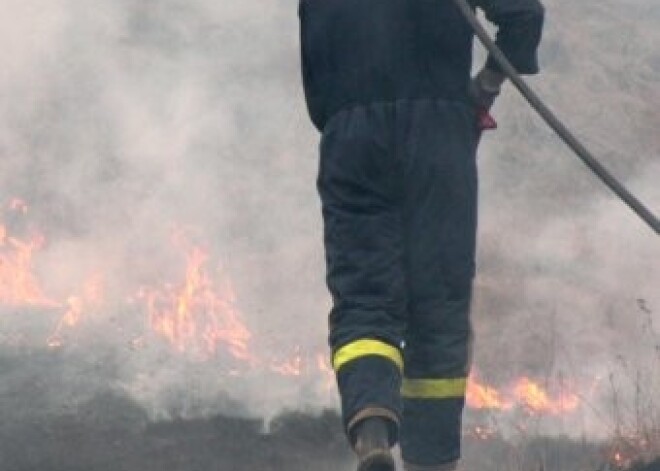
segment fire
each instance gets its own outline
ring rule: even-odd
[[[638,464],[649,463],[660,456],[660,429],[654,428],[645,429],[645,428],[634,427],[628,430],[616,430],[614,438],[605,451],[605,456],[608,462],[616,469],[630,469],[633,465]]]
[[[83,287],[82,294],[78,296],[74,295],[69,296],[66,302],[67,310],[60,319],[47,341],[48,346],[52,348],[63,346],[63,334],[65,329],[70,329],[76,327],[81,321],[83,313],[100,307],[103,300],[103,280],[100,274],[96,274],[89,278],[85,283]]]
[[[489,386],[480,384],[473,376],[468,383],[468,386],[466,394],[466,401],[469,406],[475,409],[490,409],[509,410],[513,408],[513,403],[509,400],[502,398],[499,390]]]
[[[614,460],[617,465],[621,465],[623,462],[623,457],[621,453],[619,452],[615,452],[614,456]]]
[[[62,336],[62,331],[67,328],[72,328],[79,324],[83,311],[83,303],[80,298],[72,296],[67,300],[68,308],[64,315],[59,320],[53,332],[47,341],[48,346],[52,348],[60,347],[63,345]]]
[[[319,379],[319,388],[324,391],[330,391],[334,386],[335,374],[330,363],[328,353],[304,354],[300,346],[296,346],[294,354],[289,359],[282,361],[272,361],[270,365],[269,370],[280,375],[297,377],[308,376],[314,377]]]
[[[284,376],[301,376],[306,365],[301,354],[300,347],[296,347],[296,350],[294,354],[290,359],[280,362],[276,361],[271,364],[270,370]]]
[[[487,385],[481,384],[475,374],[470,378],[466,395],[466,401],[469,407],[476,409],[482,409],[507,411],[519,406],[529,413],[536,414],[536,413],[554,415],[573,412],[579,407],[580,402],[578,396],[570,392],[563,392],[556,397],[552,397],[549,392],[539,384],[524,376],[516,380],[514,384],[502,390]]]
[[[0,304],[14,307],[19,306],[40,307],[64,311],[47,341],[47,345],[51,347],[58,347],[62,345],[62,334],[64,329],[75,327],[80,321],[84,311],[100,303],[102,292],[100,275],[94,275],[85,283],[81,294],[72,294],[62,301],[46,295],[35,272],[35,256],[44,248],[46,239],[41,233],[28,237],[20,237],[11,233],[7,226],[0,222]],[[21,217],[28,215],[29,207],[26,202],[18,198],[12,198],[5,208],[14,215]]]
[[[147,309],[149,324],[154,332],[163,337],[179,352],[190,352],[204,357],[215,354],[220,344],[224,344],[235,358],[242,360],[250,360],[251,355],[247,346],[252,335],[243,323],[235,306],[236,298],[233,288],[227,280],[218,285],[209,272],[207,266],[209,259],[208,252],[200,247],[190,245],[182,234],[175,234],[174,243],[185,251],[186,265],[184,279],[178,284],[165,284],[155,288],[143,288],[139,290],[137,298],[143,301]]]
[[[136,294],[127,297],[142,302],[151,331],[166,340],[177,351],[206,356],[213,355],[223,344],[234,357],[249,363],[253,361],[248,346],[251,334],[242,321],[236,307],[236,294],[226,277],[213,276],[208,270],[209,254],[203,248],[189,243],[181,230],[173,236],[175,247],[184,253],[185,267],[182,280],[138,289]],[[103,275],[99,273],[90,276],[78,290],[72,290],[68,296],[58,299],[46,295],[35,272],[34,266],[35,256],[44,248],[45,238],[42,234],[29,237],[19,237],[11,233],[10,229],[0,221],[0,304],[11,306],[36,306],[63,311],[45,343],[50,347],[61,347],[64,343],[65,331],[73,329],[81,323],[83,316],[101,307],[103,303]],[[30,207],[22,199],[14,198],[5,207],[15,218],[26,216]],[[293,372],[296,366],[292,364],[282,364],[283,371]],[[146,340],[142,335],[139,345],[143,345]],[[136,343],[131,347],[138,348]]]
[[[492,427],[486,426],[476,426],[471,429],[468,429],[465,433],[466,436],[486,441],[498,436],[498,431]]]
[[[538,413],[539,412],[557,415],[576,410],[579,404],[579,399],[575,394],[569,393],[562,393],[556,398],[551,398],[548,393],[540,385],[525,377],[518,380],[514,388],[514,392],[520,403],[529,411]]]
[[[147,331],[138,333],[128,343],[128,347],[138,351],[155,339],[161,339],[176,352],[204,359],[211,358],[222,350],[228,352],[238,363],[232,366],[237,373],[246,369],[254,369],[283,376],[318,378],[325,391],[334,387],[334,373],[326,353],[303,352],[299,345],[288,357],[271,358],[259,355],[251,346],[252,333],[243,321],[238,309],[235,291],[228,277],[220,270],[211,270],[211,254],[202,244],[192,243],[185,231],[177,230],[172,237],[172,244],[182,261],[181,278],[140,288],[126,297],[144,310]],[[104,301],[104,277],[102,273],[96,273],[62,300],[53,299],[45,294],[34,271],[35,256],[44,248],[45,237],[39,235],[21,238],[15,235],[0,220],[0,304],[15,306],[26,305],[61,310],[62,314],[46,341],[48,347],[64,346],[68,333],[81,324],[85,316],[102,309]],[[473,409],[503,411],[522,410],[529,414],[544,414],[555,415],[574,412],[581,405],[578,396],[570,392],[552,394],[538,383],[524,376],[507,386],[499,388],[481,382],[475,373],[469,380],[466,397],[467,405]],[[20,219],[28,213],[29,207],[23,200],[15,198],[4,209]],[[475,435],[482,438],[488,436],[490,431],[477,428]]]
[[[43,292],[36,277],[33,272],[34,256],[42,247],[45,241],[44,237],[36,236],[23,240],[10,234],[6,226],[0,224],[0,303],[7,305],[22,305],[56,307],[60,304],[47,297]]]

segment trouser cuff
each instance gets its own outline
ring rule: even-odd
[[[400,420],[396,413],[388,409],[380,407],[366,407],[356,413],[349,421],[347,425],[347,430],[351,445],[355,444],[354,430],[357,425],[364,420],[369,418],[378,417],[386,419],[389,426],[389,440],[391,447],[395,444],[397,440],[399,424]]]
[[[378,416],[386,418],[391,425],[395,440],[398,433],[398,426],[402,413],[402,402],[400,397],[401,379],[401,373],[399,367],[389,359],[374,355],[355,359],[344,365],[337,372],[337,380],[342,402],[342,412],[344,428],[347,432],[359,421],[369,416]]]

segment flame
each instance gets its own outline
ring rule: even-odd
[[[67,308],[65,312],[59,320],[47,341],[47,345],[52,348],[61,347],[63,344],[63,334],[65,329],[70,329],[79,325],[82,319],[83,313],[100,307],[103,301],[103,279],[100,274],[95,274],[86,281],[83,287],[81,295],[73,295],[68,297],[66,301]]]
[[[215,354],[220,344],[225,344],[232,355],[237,359],[249,361],[251,357],[248,346],[251,336],[250,331],[245,327],[235,306],[236,296],[230,283],[226,280],[219,286],[210,275],[207,268],[209,257],[208,252],[197,246],[190,246],[180,233],[173,238],[177,246],[184,246],[186,265],[184,280],[178,284],[164,284],[157,288],[143,288],[139,290],[137,298],[143,301],[147,309],[149,323],[153,331],[165,339],[179,352],[190,352],[204,357]]]
[[[325,390],[329,390],[333,388],[335,383],[335,374],[330,362],[329,358],[326,354],[318,353],[316,356],[316,363],[318,371],[319,371],[324,379],[323,383],[323,387]]]
[[[253,361],[248,346],[251,334],[244,325],[236,308],[236,296],[230,283],[225,279],[217,280],[212,277],[207,268],[209,256],[207,251],[188,242],[183,231],[177,231],[173,237],[176,247],[184,251],[185,271],[181,283],[163,283],[159,286],[139,289],[137,295],[128,299],[139,299],[143,302],[151,331],[166,339],[178,352],[191,352],[205,356],[214,354],[222,343],[234,357],[249,363]],[[50,348],[60,347],[64,344],[65,332],[80,325],[84,315],[99,308],[103,303],[103,276],[99,273],[89,276],[80,289],[58,300],[46,295],[34,270],[35,257],[45,245],[45,236],[39,235],[24,239],[11,233],[8,227],[0,222],[0,305],[44,307],[63,311],[45,342]],[[7,210],[19,217],[25,216],[30,208],[21,198],[14,198],[5,206]],[[130,344],[130,348],[142,348],[146,339],[142,336]],[[282,372],[293,373],[296,367],[292,364],[282,363]]]
[[[465,433],[466,436],[474,438],[485,441],[493,438],[498,436],[498,431],[492,427],[479,425],[467,430]]]
[[[300,347],[298,346],[293,356],[289,359],[282,362],[278,362],[276,361],[271,364],[270,370],[281,375],[286,376],[294,376],[298,377],[301,376],[306,365],[300,352]]]
[[[64,329],[74,327],[79,324],[83,311],[83,303],[81,299],[74,296],[72,296],[67,299],[68,309],[58,322],[53,332],[47,340],[47,345],[52,348],[55,348],[63,346],[62,333]]]
[[[579,399],[575,394],[569,393],[562,393],[556,398],[551,398],[548,393],[538,384],[526,377],[522,377],[517,382],[514,388],[514,393],[521,404],[528,410],[535,413],[546,413],[554,415],[558,415],[567,412],[571,412],[576,410],[580,403]]]
[[[644,452],[645,447],[643,443],[632,443],[629,438],[627,443],[616,443],[612,445],[612,449],[608,452],[607,461],[617,469],[629,469],[634,464],[636,460],[640,459]]]
[[[142,349],[154,335],[162,339],[177,352],[205,358],[215,355],[222,348],[242,363],[232,366],[232,373],[237,374],[249,368],[285,376],[318,378],[324,389],[330,391],[334,385],[334,372],[325,353],[303,354],[299,345],[288,358],[267,359],[261,356],[251,348],[252,332],[246,327],[238,310],[235,291],[228,278],[219,270],[209,270],[211,255],[201,244],[194,244],[183,230],[176,230],[171,239],[182,259],[182,274],[180,280],[158,283],[138,289],[137,294],[127,297],[133,302],[138,301],[144,310],[149,332],[138,333],[126,344],[133,350]],[[90,277],[78,290],[58,301],[45,294],[34,271],[34,258],[45,245],[45,237],[39,235],[28,238],[17,237],[4,225],[0,223],[0,304],[37,306],[60,309],[63,313],[47,339],[47,346],[58,347],[63,345],[68,331],[81,325],[85,315],[101,307],[104,300],[103,274],[98,273]],[[466,395],[467,406],[474,409],[500,411],[521,410],[529,414],[546,414],[557,415],[575,411],[581,405],[578,396],[569,391],[553,394],[529,377],[521,377],[505,387],[495,387],[482,382],[474,373],[469,379]],[[5,208],[18,217],[24,217],[30,208],[23,200],[14,197]],[[474,435],[481,438],[489,436],[490,430],[483,428],[474,430]]]
[[[306,355],[301,352],[301,347],[297,346],[294,353],[289,359],[282,361],[272,361],[269,368],[272,372],[285,376],[299,377],[304,375],[318,377],[320,389],[327,391],[333,389],[335,378],[335,373],[331,365],[327,354],[318,352],[312,355]]]
[[[616,469],[630,469],[635,465],[649,463],[660,456],[660,429],[654,428],[641,428],[638,426],[628,430],[616,430],[614,440],[605,451],[605,456],[608,462]]]
[[[488,409],[509,410],[513,408],[513,403],[509,400],[502,398],[500,391],[493,387],[480,384],[475,377],[471,377],[468,386],[466,393],[466,401],[469,407],[476,409]]]
[[[43,246],[46,239],[42,236],[34,236],[24,240],[18,237],[11,235],[8,228],[0,222],[0,303],[12,306],[23,305],[53,307],[59,307],[59,303],[47,297],[43,292],[36,277],[33,272],[33,262],[34,256]],[[23,213],[27,212],[27,205],[20,200],[14,198],[8,206],[10,211]]]
[[[556,415],[573,412],[580,406],[580,400],[576,394],[564,391],[556,397],[552,397],[549,392],[538,383],[525,376],[518,379],[508,388],[500,389],[480,383],[477,377],[475,373],[470,377],[466,394],[466,401],[469,407],[477,409],[508,411],[516,407],[522,408],[530,414],[545,414]]]
[[[47,345],[51,347],[58,347],[62,345],[62,334],[64,329],[74,327],[79,324],[84,311],[100,304],[102,297],[102,285],[100,275],[95,275],[86,281],[81,294],[71,294],[62,302],[47,296],[44,292],[34,271],[34,257],[41,251],[45,244],[45,237],[39,234],[28,238],[22,238],[10,234],[8,227],[0,223],[0,304],[11,306],[32,306],[64,310],[64,312],[47,340]],[[29,207],[25,201],[19,198],[12,198],[6,208],[11,212],[23,216],[28,213]]]

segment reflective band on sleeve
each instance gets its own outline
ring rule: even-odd
[[[342,347],[335,352],[333,359],[333,366],[336,371],[347,363],[362,357],[374,355],[384,357],[392,361],[398,366],[400,370],[403,370],[403,359],[399,349],[379,340],[367,339],[362,339],[350,343]]]
[[[431,399],[437,399],[460,398],[465,396],[467,385],[467,378],[457,378],[455,379],[404,379],[401,392],[402,396],[408,398]]]

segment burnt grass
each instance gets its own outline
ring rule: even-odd
[[[51,354],[33,355],[25,362],[18,356],[0,356],[0,471],[332,471],[351,471],[355,469],[353,458],[342,435],[340,420],[336,412],[330,410],[314,414],[291,411],[282,413],[267,424],[261,419],[228,414],[196,419],[151,420],[145,410],[131,398],[115,390],[99,388],[85,400],[69,407],[61,406],[67,401],[54,401],[55,391],[71,380],[66,372],[54,367],[64,359]],[[514,445],[497,435],[486,440],[465,437],[463,470],[488,471],[614,471],[618,469],[605,461],[604,444],[558,437],[534,437]],[[631,471],[660,471],[660,461],[630,466]],[[111,373],[90,364],[87,377]]]
[[[129,399],[111,394],[100,394],[80,408],[79,413],[45,416],[38,420],[8,423],[4,421],[0,427],[0,470],[5,471],[187,471],[215,470],[228,471],[309,471],[348,471],[354,469],[351,455],[340,432],[340,419],[334,411],[328,411],[315,415],[293,412],[284,413],[272,421],[265,432],[263,420],[223,416],[202,419],[149,422],[143,410]],[[501,439],[474,440],[467,438],[465,444],[464,470],[615,470],[603,462],[599,445],[558,438],[536,438],[521,446],[515,446]],[[633,466],[634,471],[660,471],[660,460],[652,464]]]
[[[3,426],[0,449],[1,470],[6,471],[134,471],[261,470],[335,470],[349,462],[350,457],[341,437],[336,434],[337,418],[332,413],[315,417],[290,414],[280,417],[270,433],[263,433],[261,420],[228,417],[148,423],[138,430],[111,416],[105,418],[103,424],[77,416],[51,417],[40,423],[16,424],[11,427]],[[113,400],[114,408],[119,401]]]

